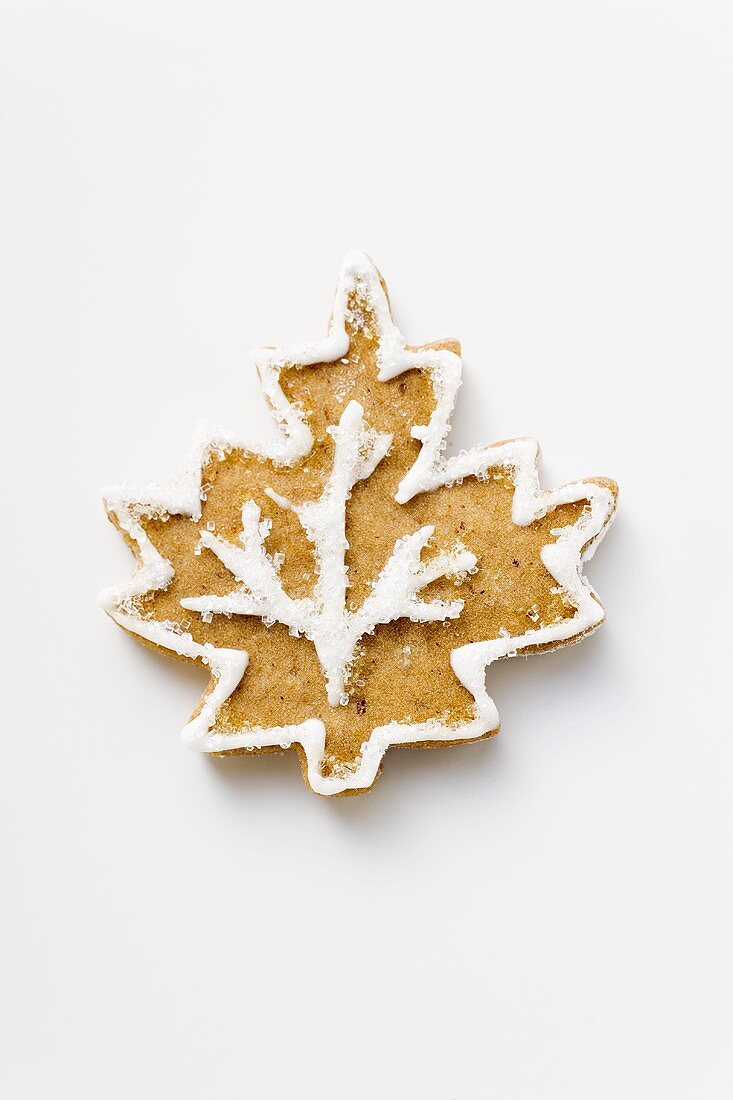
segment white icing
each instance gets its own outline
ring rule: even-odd
[[[390,448],[392,436],[374,432],[364,423],[362,406],[352,400],[345,409],[337,427],[329,429],[335,441],[332,471],[320,499],[295,506],[270,490],[272,500],[296,513],[315,551],[317,578],[312,598],[293,599],[284,591],[278,573],[278,565],[263,547],[270,527],[260,521],[260,509],[252,499],[242,507],[241,547],[237,547],[204,530],[200,537],[201,545],[212,551],[241,584],[237,590],[224,596],[209,595],[181,600],[182,606],[206,616],[216,614],[260,616],[265,622],[282,622],[294,635],[304,635],[314,644],[326,679],[328,702],[333,706],[349,702],[344,690],[357,643],[364,634],[373,632],[376,626],[405,617],[421,623],[459,617],[464,601],[420,600],[416,593],[438,578],[472,570],[477,565],[475,556],[459,545],[423,564],[420,555],[435,531],[428,525],[396,542],[391,557],[374,582],[371,591],[357,611],[347,609],[348,570],[346,564],[346,505],[354,484],[369,477]]]
[[[101,592],[99,602],[123,628],[172,652],[209,665],[213,679],[200,711],[181,732],[185,743],[204,752],[302,745],[310,787],[319,794],[332,794],[371,786],[389,745],[434,741],[464,741],[498,729],[498,712],[485,687],[485,672],[492,662],[528,648],[577,640],[603,620],[601,604],[581,571],[614,517],[614,497],[608,488],[591,482],[578,482],[553,490],[540,489],[537,469],[538,445],[530,439],[477,448],[446,460],[443,452],[461,376],[461,357],[445,349],[410,350],[394,324],[377,270],[365,254],[349,252],[340,273],[328,336],[322,341],[284,349],[260,349],[253,354],[263,388],[281,432],[275,443],[253,447],[232,433],[201,428],[185,475],[165,485],[111,488],[105,492],[105,506],[136,545],[139,565],[127,584]],[[236,448],[254,451],[276,463],[292,464],[309,452],[314,440],[301,411],[289,403],[278,381],[283,368],[341,360],[349,351],[347,327],[351,296],[368,303],[377,332],[379,380],[388,380],[414,367],[429,371],[437,403],[427,425],[414,426],[411,435],[422,442],[418,457],[398,487],[398,503],[468,476],[484,477],[491,468],[511,469],[515,484],[512,514],[515,523],[527,525],[562,503],[588,502],[578,522],[560,529],[555,542],[542,548],[541,559],[576,611],[574,617],[515,636],[475,642],[452,651],[451,664],[455,674],[476,700],[472,721],[448,727],[437,719],[419,724],[389,723],[372,731],[352,769],[325,777],[322,773],[326,729],[319,719],[310,719],[298,725],[227,733],[216,731],[217,711],[238,685],[249,661],[247,652],[199,644],[177,625],[144,618],[132,603],[137,596],[166,588],[174,573],[171,565],[160,555],[144,531],[140,518],[160,513],[201,518],[201,469],[214,453]],[[339,479],[328,481],[330,516],[322,517],[324,500],[296,507],[270,491],[275,502],[296,511],[318,554],[322,554],[320,585],[326,572],[340,599],[321,599],[316,588],[311,607],[291,608],[263,546],[265,536],[254,501],[243,508],[242,551],[203,531],[201,540],[223,560],[245,587],[226,597],[203,597],[211,613],[263,614],[264,605],[294,616],[294,628],[314,640],[320,622],[321,657],[332,702],[353,653],[349,631],[360,627],[357,611],[352,624],[341,598],[346,586],[340,514],[352,486],[380,461],[390,443],[364,426],[360,408],[352,402],[334,433],[354,436],[369,432],[370,457],[342,464]],[[422,578],[441,557],[422,565],[419,557],[433,530],[425,528],[399,542],[375,586],[373,607],[362,621],[392,621],[397,608],[418,608],[423,615],[432,604],[414,600],[416,592],[430,581]],[[216,599],[244,601],[237,606],[213,605]],[[461,550],[450,566],[458,570]],[[420,584],[406,585],[407,575]]]

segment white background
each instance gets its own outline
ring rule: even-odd
[[[731,1096],[731,961],[730,478],[733,12],[729,2],[339,3],[23,2],[1,2],[3,537],[2,601],[7,680],[1,739],[3,1096],[10,1098],[407,1098],[446,1100]],[[622,485],[621,515],[588,572],[607,608],[608,624],[582,647],[493,669],[489,680],[504,721],[500,737],[469,748],[391,754],[371,795],[329,802],[305,790],[295,755],[212,761],[184,750],[176,737],[206,683],[204,674],[144,651],[94,607],[97,590],[128,575],[131,559],[101,510],[99,485],[176,473],[201,415],[259,434],[267,427],[247,349],[323,335],[341,256],[352,246],[370,251],[388,279],[399,325],[413,343],[451,335],[463,339],[466,378],[453,439],[459,445],[529,433],[543,442],[545,484],[609,473]]]

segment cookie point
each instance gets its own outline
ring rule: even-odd
[[[347,252],[342,265],[342,273],[370,270],[377,271],[376,266],[370,256],[366,252],[356,249]]]
[[[618,504],[619,492],[619,487],[616,481],[610,478],[602,476],[586,479],[590,482],[603,488],[608,490],[614,498],[614,504]]]

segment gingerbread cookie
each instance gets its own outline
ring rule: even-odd
[[[389,745],[430,746],[478,740],[498,731],[498,714],[484,684],[487,667],[500,658],[552,649],[578,640],[603,622],[603,608],[581,572],[613,518],[617,492],[614,482],[600,477],[545,491],[538,483],[538,443],[520,438],[445,456],[445,443],[461,377],[460,347],[454,340],[410,348],[393,323],[385,287],[373,263],[362,253],[350,253],[340,272],[328,336],[317,343],[253,353],[263,390],[280,430],[276,443],[257,447],[228,432],[201,429],[186,473],[172,484],[109,488],[103,495],[107,512],[133,549],[139,565],[131,581],[102,593],[99,602],[115,621],[146,644],[210,668],[210,687],[181,735],[186,745],[215,754],[297,750],[307,784],[319,795],[358,793],[372,786]]]

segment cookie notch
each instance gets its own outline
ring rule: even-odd
[[[105,509],[136,552],[138,568],[129,582],[101,593],[99,603],[118,624],[147,644],[209,667],[212,678],[198,710],[182,732],[183,742],[203,752],[268,751],[297,747],[307,785],[319,795],[359,793],[369,788],[377,777],[387,748],[393,745],[433,745],[478,740],[498,731],[498,712],[486,689],[485,672],[494,661],[521,652],[538,652],[579,640],[603,622],[603,607],[582,572],[614,517],[616,485],[605,478],[576,482],[551,491],[539,488],[539,447],[534,440],[521,439],[479,447],[446,459],[444,452],[451,417],[461,380],[461,356],[449,346],[408,347],[392,319],[386,291],[376,268],[364,253],[348,253],[340,272],[328,334],[324,340],[284,349],[264,348],[253,353],[261,384],[279,431],[274,443],[253,445],[232,433],[201,425],[186,472],[173,482],[139,487],[120,486],[104,490]],[[461,484],[466,479],[485,480],[500,471],[512,480],[511,520],[518,527],[529,527],[563,506],[583,505],[575,521],[551,532],[555,539],[542,546],[540,560],[573,613],[557,621],[457,646],[450,653],[451,670],[472,698],[472,712],[467,721],[446,723],[437,717],[419,722],[389,721],[373,728],[348,766],[325,769],[327,731],[323,720],[313,717],[291,724],[249,727],[233,732],[218,727],[217,719],[245,676],[250,654],[244,649],[198,640],[177,621],[159,620],[146,614],[143,601],[168,589],[175,577],[175,567],[158,549],[146,526],[151,519],[180,517],[199,525],[206,493],[204,472],[211,463],[235,452],[256,456],[276,469],[293,469],[310,455],[316,441],[306,411],[288,398],[282,383],[285,372],[341,362],[348,358],[354,334],[354,302],[362,304],[375,334],[377,381],[387,383],[416,370],[429,379],[434,405],[425,423],[411,426],[410,434],[420,447],[395,489],[394,500],[403,507],[421,496]],[[369,431],[358,405],[351,412],[343,431]],[[205,606],[202,595],[180,602],[190,610],[216,615],[217,607]],[[201,541],[208,551],[216,553],[220,540],[201,531]],[[470,570],[471,563],[466,555],[459,564]],[[420,568],[419,551],[412,568]],[[233,614],[260,614],[251,609]],[[382,441],[378,453],[387,453]]]

